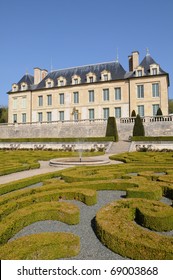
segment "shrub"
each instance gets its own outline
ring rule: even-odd
[[[162,116],[163,114],[161,108],[159,107],[157,111],[156,116]]]
[[[136,111],[134,109],[131,114],[131,117],[136,117]]]
[[[114,141],[117,142],[118,142],[118,134],[116,122],[115,117],[109,117],[108,119],[106,133],[106,137],[112,136],[114,137]]]
[[[32,234],[32,235],[19,238],[19,239],[12,241],[0,247],[0,258],[4,260],[52,260],[62,258],[66,258],[74,256],[78,254],[80,250],[80,241],[79,237],[71,233],[50,233],[46,233]]]
[[[126,199],[117,202],[113,202],[99,210],[96,216],[96,233],[98,237],[103,243],[105,245],[114,252],[126,257],[133,259],[147,259],[173,259],[173,238],[160,235],[154,232],[148,231],[135,223],[135,219],[140,224],[144,224],[144,226],[148,226],[153,229],[162,230],[166,230],[173,227],[173,209],[170,207],[158,202],[141,199]],[[141,217],[138,212],[139,208],[142,213]]]
[[[135,123],[133,129],[133,136],[145,136],[145,133],[143,124],[142,120],[139,115],[137,115],[135,121]]]

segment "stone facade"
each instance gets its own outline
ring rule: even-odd
[[[110,116],[114,116],[119,119],[131,116],[132,110],[134,110],[142,116],[152,116],[156,114],[158,108],[160,107],[164,115],[168,115],[168,98],[169,74],[162,70],[159,64],[155,62],[151,56],[147,53],[146,57],[139,64],[139,53],[136,51],[129,56],[129,71],[125,71],[121,64],[117,61],[71,68],[54,71],[49,73],[45,70],[34,68],[34,76],[28,74],[24,75],[20,81],[12,85],[12,89],[9,93],[9,123],[29,123],[83,120],[93,120],[106,119]],[[40,135],[39,129],[35,129],[35,133]],[[71,135],[69,126],[69,137]],[[88,130],[85,134],[89,135]],[[68,134],[64,131],[65,135]]]

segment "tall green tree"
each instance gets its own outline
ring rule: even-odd
[[[141,118],[138,114],[135,119],[135,121],[133,129],[133,136],[145,136],[145,132],[143,123]]]

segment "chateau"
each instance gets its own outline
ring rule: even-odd
[[[128,58],[129,64],[129,68],[127,72],[117,60],[115,61],[77,67],[48,72],[39,68],[34,68],[34,75],[26,74],[21,78],[19,82],[12,85],[12,89],[8,92],[9,98],[9,114],[8,123],[32,123],[36,122],[41,123],[47,122],[89,120],[107,119],[110,115],[119,118],[123,118],[130,117],[133,110],[142,117],[151,116],[155,116],[159,107],[161,108],[163,115],[168,115],[168,98],[169,74],[163,70],[157,62],[147,53],[142,62],[139,62],[139,51],[134,51]]]

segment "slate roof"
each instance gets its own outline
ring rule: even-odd
[[[50,72],[38,85],[34,85],[34,78],[31,74],[26,74],[20,79],[21,80],[17,83],[19,87],[19,91],[21,88],[21,83],[23,82],[27,83],[29,91],[30,90],[44,89],[46,85],[45,81],[49,78],[53,80],[54,82],[54,87],[58,86],[57,85],[57,81],[58,77],[63,76],[66,80],[66,84],[67,86],[72,84],[72,76],[76,75],[81,77],[81,84],[87,83],[86,82],[86,75],[91,72],[95,74],[96,76],[96,82],[100,82],[101,80],[101,73],[105,70],[106,70],[111,73],[111,80],[121,80],[136,77],[134,72],[130,72],[126,71],[125,70],[119,62],[115,61],[111,62],[108,62],[97,64],[83,66],[64,69],[62,69],[55,71]],[[144,67],[144,71],[145,75],[150,75],[150,65],[153,64],[157,64],[153,58],[148,54],[147,54],[139,65],[140,66]],[[159,74],[166,74],[168,77],[168,86],[169,84],[169,74],[162,70],[160,66],[159,67]],[[11,92],[10,90],[9,93]]]
[[[72,76],[76,75],[81,77],[81,83],[86,83],[86,75],[91,72],[95,74],[96,76],[96,81],[100,81],[101,79],[101,72],[105,70],[109,71],[111,74],[111,79],[114,80],[124,79],[124,76],[126,72],[119,62],[109,62],[107,63],[97,64],[71,68],[54,71],[50,73],[38,84],[37,89],[41,89],[41,88],[45,87],[45,81],[49,78],[53,80],[55,86],[57,85],[57,81],[58,77],[63,76],[66,80],[66,85],[71,85],[72,77]]]

